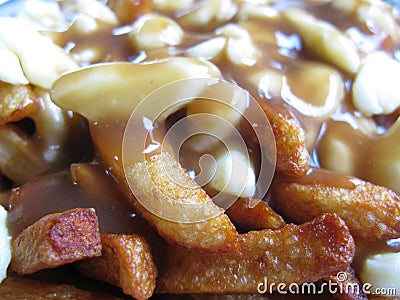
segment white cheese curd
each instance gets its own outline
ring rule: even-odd
[[[220,191],[239,197],[251,197],[255,194],[256,178],[255,173],[247,156],[240,151],[232,150],[234,151],[227,152],[216,158],[217,167],[214,179],[210,183],[212,187]]]
[[[386,253],[373,255],[367,258],[364,263],[362,270],[360,274],[361,281],[365,284],[369,284],[371,288],[368,292],[374,293],[380,291],[384,292],[389,296],[393,296],[393,291],[399,296],[400,286],[400,252],[395,253]],[[380,296],[385,296],[383,292]]]
[[[16,82],[14,76],[18,79],[20,84],[24,84],[24,78],[21,73],[23,73],[30,83],[44,88],[49,89],[54,81],[63,73],[69,71],[79,68],[73,60],[62,48],[53,43],[51,39],[43,35],[36,30],[20,20],[13,18],[0,18],[0,39],[4,45],[3,49],[8,49],[10,58],[13,53],[18,58],[20,65],[14,63],[11,68],[13,76],[7,79],[4,75],[1,79],[6,82],[12,83]],[[0,75],[7,72],[8,65],[0,66]]]
[[[7,269],[9,264],[11,260],[11,246],[10,242],[11,238],[8,232],[8,230],[6,224],[7,213],[5,209],[0,205],[0,282],[1,282],[6,278],[7,274]]]
[[[367,57],[356,77],[352,88],[353,102],[355,107],[364,114],[368,116],[380,114],[388,114],[393,112],[400,104],[400,94],[398,90],[398,80],[400,77],[400,63],[383,52],[376,52],[367,56]]]

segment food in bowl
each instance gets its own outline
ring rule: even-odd
[[[138,299],[147,299],[156,294],[295,294],[315,293],[353,299],[380,293],[395,297],[398,285],[396,265],[399,258],[397,240],[400,236],[397,133],[400,99],[395,80],[400,76],[399,47],[400,32],[398,10],[382,1],[212,1],[109,1],[79,0],[57,2],[26,1],[25,6],[10,17],[0,18],[1,56],[4,62],[0,67],[2,105],[0,118],[2,199],[6,221],[2,226],[11,237],[10,247],[4,247],[4,253],[12,253],[8,272],[23,276],[66,265],[86,276],[117,286],[126,294]],[[0,285],[0,290],[19,279],[12,277]],[[326,289],[327,285],[337,287],[335,294]]]

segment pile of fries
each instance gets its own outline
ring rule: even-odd
[[[164,0],[78,0],[50,1],[28,0],[10,17],[0,17],[0,232],[3,239],[0,249],[0,272],[5,273],[0,288],[0,299],[150,299],[329,299],[371,299],[400,297],[400,150],[399,146],[400,98],[397,82],[400,77],[400,12],[385,2],[377,0],[323,0],[319,1],[219,0],[186,1]],[[195,101],[181,103],[149,125],[146,116],[163,113],[157,105],[148,106],[141,117],[153,143],[172,127],[186,117],[198,114],[212,114],[231,123],[242,135],[251,155],[236,154],[237,164],[245,166],[242,173],[231,176],[225,156],[217,159],[217,179],[233,177],[226,190],[219,190],[221,183],[200,185],[193,174],[200,171],[189,163],[215,146],[212,142],[196,140],[179,156],[167,147],[126,155],[123,151],[124,140],[140,136],[127,136],[127,124],[145,97],[168,84],[194,78],[232,82],[251,95],[270,124],[272,147],[259,142],[253,130],[259,124],[248,124],[237,115],[245,111],[228,111],[212,102],[204,106]],[[270,154],[273,179],[267,194],[256,198],[254,182],[249,180],[243,193],[234,189],[250,174],[260,181],[260,153],[264,150]],[[214,200],[214,195],[223,193],[236,200],[228,207],[220,208]],[[172,93],[181,96],[201,88],[187,81],[187,86]],[[148,209],[143,199],[161,212],[169,204],[169,218]],[[323,288],[328,285],[337,287],[334,291]],[[303,289],[311,284],[318,290]],[[202,213],[209,217],[198,220]],[[203,124],[211,128],[217,124]]]

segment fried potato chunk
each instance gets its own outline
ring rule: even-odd
[[[267,202],[249,198],[238,198],[233,205],[226,210],[226,213],[233,223],[239,228],[244,231],[254,230],[269,229],[278,229],[282,227],[286,224],[282,217],[278,214],[269,206]]]
[[[242,235],[244,243],[244,250],[239,253],[208,253],[195,251],[181,247],[169,247],[163,265],[159,266],[159,277],[157,281],[157,291],[163,293],[257,293],[260,283],[263,284],[267,277],[269,283],[283,284],[312,282],[335,274],[339,271],[347,268],[352,261],[354,254],[354,241],[345,223],[340,218],[333,214],[326,214],[310,222],[299,225],[290,224],[278,230],[272,230],[252,231]]]
[[[12,242],[12,260],[10,265],[10,269],[19,274],[30,274],[42,269],[52,268],[79,260],[101,255],[101,247],[100,234],[98,228],[98,220],[94,209],[89,209],[77,208],[63,212],[47,215],[22,231]]]
[[[185,218],[184,213],[190,213],[189,218],[203,210],[206,212],[200,212],[200,217],[208,211],[212,213],[216,206],[202,188],[195,183],[187,174],[175,159],[164,151],[163,154],[153,156],[148,159],[145,164],[138,163],[128,170],[127,174],[128,180],[134,181],[138,192],[147,199],[154,199],[155,204],[161,203],[160,207],[153,208],[162,212],[163,209],[175,212],[177,218]],[[134,205],[141,211],[145,219],[155,226],[159,234],[171,243],[175,243],[185,247],[203,250],[213,252],[234,252],[240,248],[240,238],[235,228],[226,214],[221,213],[207,220],[195,222],[174,222],[154,214],[142,207],[138,200],[130,196]],[[193,204],[190,209],[175,199],[184,199]],[[169,177],[172,173],[174,177],[174,181]],[[166,198],[174,199],[172,202]],[[184,209],[179,209],[181,204]]]
[[[283,174],[291,176],[298,176],[304,174],[308,171],[310,157],[306,147],[306,139],[304,130],[299,123],[289,112],[285,107],[277,104],[271,104],[270,101],[264,100],[258,100],[263,109],[271,125],[274,134],[276,145],[277,157],[276,168],[277,172]]]
[[[40,150],[36,145],[34,140],[28,138],[26,134],[11,124],[0,126],[0,168],[2,173],[9,178],[17,185],[25,183],[30,179],[48,170],[49,166],[43,159],[41,155]]]
[[[149,203],[156,199],[170,201],[167,197],[157,197],[164,192],[155,188],[153,180],[157,180],[168,190],[167,194],[183,197],[175,202],[186,203],[189,195],[196,202],[207,202],[214,211],[218,211],[219,207],[215,205],[211,207],[210,198],[193,182],[189,184],[194,191],[189,192],[175,183],[167,184],[169,178],[159,176],[166,172],[180,178],[187,183],[190,178],[178,163],[174,163],[172,158],[164,160],[167,170],[162,165],[158,159],[144,161],[142,153],[132,153],[132,165],[127,157],[122,158],[122,149],[124,134],[129,117],[145,96],[161,86],[181,79],[194,78],[220,78],[220,71],[212,64],[201,60],[178,57],[166,60],[142,64],[120,63],[105,64],[94,66],[61,76],[54,85],[51,94],[53,101],[63,109],[77,112],[88,119],[90,126],[91,137],[102,162],[118,182],[121,188],[130,199],[136,210],[140,214],[169,242],[187,247],[209,251],[234,251],[239,248],[237,231],[227,216],[222,213],[216,217],[200,222],[192,223],[178,222],[159,217],[150,211],[140,203],[132,193],[127,180],[146,196]],[[181,90],[174,90],[177,94],[175,99],[186,99],[188,90],[190,95],[196,94],[205,87],[194,85]],[[196,207],[189,205],[186,210],[179,211],[180,214],[190,218],[200,214]],[[149,105],[147,112],[152,114],[157,111],[158,107]],[[124,165],[130,167],[129,174],[125,176]],[[148,169],[153,171],[154,177],[149,180]],[[194,193],[198,193],[199,198],[194,197]]]
[[[326,213],[336,213],[345,221],[354,237],[359,237],[371,241],[382,240],[386,240],[400,237],[400,201],[399,196],[389,189],[352,177],[341,175],[320,169],[313,169],[310,173],[300,178],[284,178],[275,182],[272,187],[274,200],[274,204],[279,211],[289,218],[296,222],[300,223],[308,221],[321,214]]]
[[[29,85],[14,85],[10,84],[0,81],[0,125],[4,125],[9,122],[19,121],[25,117],[30,115],[39,105],[39,103],[36,96],[32,90]]]
[[[137,299],[147,299],[153,294],[155,287],[155,282],[157,275],[157,270],[152,258],[151,250],[145,239],[138,235],[110,234],[101,234],[102,250],[102,256],[78,262],[78,269],[86,276],[113,284],[122,288],[123,292]]]
[[[17,299],[32,300],[48,300],[49,298],[53,299],[76,300],[113,300],[122,299],[110,295],[106,295],[92,291],[80,289],[70,284],[65,284],[51,283],[32,279],[28,279],[11,273],[4,282],[0,286],[0,298],[4,300],[13,300]]]

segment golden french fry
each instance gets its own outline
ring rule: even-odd
[[[0,81],[0,171],[11,180],[14,186],[18,186],[39,175],[63,169],[71,162],[81,159],[83,155],[90,155],[92,148],[86,124],[82,117],[62,111],[51,102],[47,91],[30,85],[11,85]],[[81,147],[75,147],[78,142]]]
[[[233,223],[239,228],[244,231],[254,230],[269,229],[278,229],[282,227],[286,224],[282,217],[278,214],[269,206],[267,202],[248,198],[239,198],[233,205],[226,210],[226,213]]]
[[[157,292],[164,293],[256,293],[262,290],[266,278],[269,284],[265,287],[268,292],[271,283],[275,283],[275,289],[280,282],[284,284],[312,282],[328,276],[334,275],[339,271],[347,268],[352,261],[354,253],[354,241],[345,223],[340,218],[333,214],[326,214],[310,222],[299,225],[290,224],[278,230],[272,230],[252,231],[243,235],[244,249],[239,253],[210,253],[195,251],[176,246],[170,246],[159,268],[159,277],[157,281]]]
[[[276,167],[276,171],[279,173],[292,176],[296,176],[304,174],[308,171],[310,157],[306,147],[306,139],[304,130],[299,123],[284,106],[276,103],[272,103],[272,101],[259,99],[258,100],[271,124],[275,139],[277,156]]]
[[[14,184],[18,185],[26,182],[30,179],[49,170],[50,166],[42,157],[41,149],[37,149],[37,145],[33,139],[28,138],[28,136],[20,130],[10,124],[0,126],[0,168],[3,174],[12,180]]]
[[[124,293],[130,295],[136,299],[148,299],[153,293],[156,284],[157,270],[152,258],[151,250],[145,239],[138,235],[110,234],[101,234],[102,252],[102,256],[78,262],[78,269],[86,276],[110,283],[115,285],[121,287]]]
[[[345,221],[354,237],[358,237],[373,241],[374,240],[386,240],[400,237],[400,201],[399,196],[389,189],[352,177],[342,175],[320,169],[314,169],[303,177],[293,178],[283,178],[275,182],[272,187],[274,198],[274,204],[279,211],[289,218],[296,222],[300,223],[308,221],[321,214],[326,213],[336,213]]]
[[[59,213],[51,214],[42,218],[21,232],[12,242],[12,260],[10,265],[10,269],[19,274],[30,274],[42,269],[52,268],[79,260],[101,255],[101,243],[97,217],[94,209],[87,209],[78,208]]]
[[[18,299],[33,300],[46,300],[50,297],[54,299],[77,300],[115,300],[122,299],[113,296],[98,292],[80,289],[72,285],[68,284],[50,283],[48,282],[25,278],[14,274],[10,274],[7,278],[0,286],[0,298],[4,300],[13,300]]]
[[[145,64],[115,63],[96,66],[65,75],[55,82],[52,92],[52,99],[62,108],[75,111],[86,117],[91,125],[91,136],[100,156],[106,167],[119,182],[127,197],[129,197],[136,210],[152,225],[156,228],[160,235],[172,243],[179,244],[189,248],[195,248],[210,251],[234,251],[239,248],[237,231],[226,215],[222,213],[217,216],[206,221],[194,223],[176,222],[155,215],[142,205],[134,196],[128,185],[128,181],[152,204],[154,200],[165,202],[174,200],[167,197],[158,197],[164,195],[173,194],[178,197],[174,203],[187,203],[189,199],[195,203],[202,203],[215,212],[221,211],[202,190],[190,179],[186,173],[172,157],[168,157],[162,162],[156,157],[150,158],[146,161],[141,161],[144,157],[139,153],[132,153],[139,161],[129,165],[128,180],[125,175],[122,163],[122,141],[126,123],[136,107],[145,96],[156,89],[168,83],[178,80],[196,77],[209,78],[219,78],[220,74],[217,68],[210,63],[199,60],[179,57]],[[189,91],[192,96],[194,91],[200,91],[203,86],[192,86],[183,90],[173,90],[176,99],[183,99]],[[194,217],[200,213],[190,204],[186,209],[175,212],[183,216]],[[178,177],[191,187],[185,188],[172,182],[164,176],[166,172]],[[149,113],[156,111],[158,107],[149,107]],[[155,187],[153,180],[159,180],[161,184]],[[150,169],[153,174],[153,178],[149,178]],[[163,163],[168,167],[164,169]]]
[[[13,85],[0,81],[0,125],[3,125],[9,122],[19,121],[28,116],[36,109],[39,107],[39,102],[36,96],[32,90],[29,85]]]
[[[145,164],[135,164],[132,168],[128,170],[127,175],[132,180],[136,181],[137,193],[139,193],[148,199],[154,199],[154,205],[153,209],[162,211],[169,209],[171,213],[176,213],[176,219],[182,218],[182,214],[186,214],[189,219],[195,217],[200,212],[200,216],[204,215],[207,211],[213,213],[215,206],[211,199],[186,173],[173,157],[164,152],[163,155],[156,155],[147,160]],[[136,199],[132,197],[129,189],[128,191],[133,204],[142,214],[145,219],[155,226],[159,234],[169,242],[181,245],[185,247],[214,252],[234,252],[241,248],[241,241],[239,235],[227,215],[223,213],[204,221],[183,223],[185,222],[174,222],[158,216],[145,209]],[[178,202],[181,198],[194,205],[185,206]],[[171,180],[168,174],[173,174],[175,180]],[[205,210],[204,214],[201,210]]]
[[[306,134],[304,129],[300,123],[288,108],[283,101],[276,99],[268,99],[261,97],[258,93],[258,91],[251,82],[241,82],[242,87],[248,90],[257,101],[262,108],[271,126],[274,135],[276,147],[276,171],[281,174],[292,176],[296,176],[305,174],[309,168],[310,155],[307,149],[306,140]],[[250,128],[244,129],[251,143],[257,145],[259,141],[257,141]],[[241,71],[239,68],[237,72]]]

